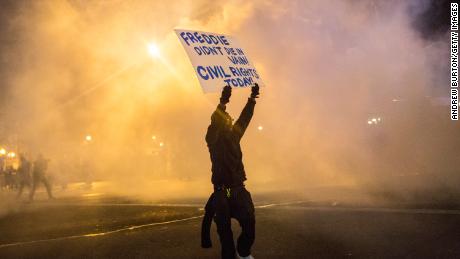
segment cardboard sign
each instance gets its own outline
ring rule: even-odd
[[[246,53],[238,42],[234,37],[213,33],[176,29],[175,31],[187,53],[193,66],[203,90],[205,93],[221,91],[224,86],[229,85],[236,88],[243,87],[250,87],[257,83],[263,87],[263,83],[257,71],[250,61]]]

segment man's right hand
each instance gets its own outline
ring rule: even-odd
[[[251,96],[249,97],[254,98],[258,98],[260,93],[259,92],[259,86],[256,82],[255,84],[251,89]]]
[[[224,105],[228,103],[231,96],[231,92],[232,90],[230,86],[228,85],[223,88],[220,100],[220,103]]]

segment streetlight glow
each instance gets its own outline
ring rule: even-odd
[[[367,122],[368,125],[372,125],[374,124],[376,125],[381,123],[382,122],[382,118],[380,117],[372,117],[374,118],[369,118]]]
[[[0,151],[0,155],[5,155],[7,153],[6,150],[7,149],[1,148]]]
[[[92,141],[92,136],[91,135],[87,135],[85,138],[85,140],[89,142],[90,141]]]
[[[152,43],[149,43],[147,46],[147,50],[150,56],[154,58],[159,58],[160,56],[160,51],[156,44]]]
[[[263,126],[260,125],[259,127],[258,125],[258,129],[259,131],[263,130]]]

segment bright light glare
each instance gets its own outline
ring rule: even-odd
[[[381,123],[382,119],[380,117],[374,118],[376,117],[368,119],[367,123],[370,125],[374,124],[378,124]]]
[[[156,136],[154,134],[152,137],[152,140],[156,140]]]
[[[15,156],[17,155],[13,152],[11,152],[6,155],[11,158],[17,157]]]
[[[163,147],[164,145],[163,141],[162,143],[161,141],[159,144],[160,147]]]
[[[160,51],[158,47],[153,43],[151,43],[147,45],[147,48],[148,52],[150,55],[151,56],[155,58],[159,58],[160,56]]]
[[[92,136],[90,135],[88,135],[85,137],[86,141],[92,141]]]
[[[263,126],[260,125],[259,127],[258,125],[258,129],[259,131],[263,130]]]
[[[0,151],[0,155],[5,155],[6,154],[6,150],[3,148],[1,148]]]

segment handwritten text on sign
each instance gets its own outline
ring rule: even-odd
[[[175,31],[187,53],[190,59],[204,92],[216,92],[221,90],[223,86],[228,85],[235,87],[249,87],[257,83],[263,87],[263,83],[255,68],[251,63],[245,52],[236,39],[230,36],[212,33],[196,31],[175,29]]]

